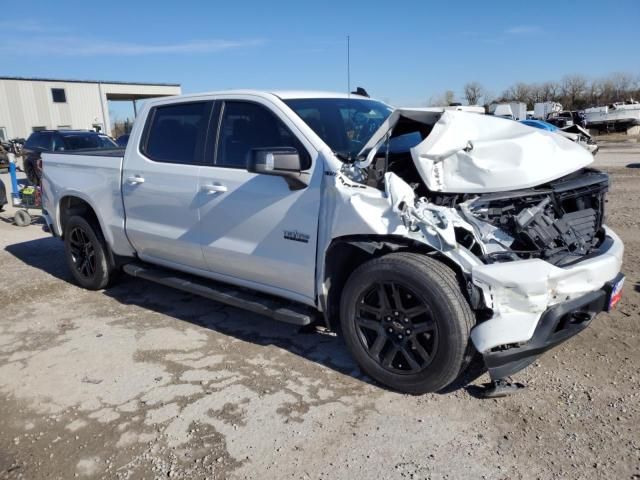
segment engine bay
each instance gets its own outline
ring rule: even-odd
[[[558,266],[565,265],[588,254],[600,245],[604,238],[603,228],[604,210],[609,183],[608,174],[592,169],[585,169],[534,189],[496,194],[486,194],[467,201],[465,214],[498,228],[514,240],[508,244],[503,244],[506,250],[487,253],[481,257],[488,263],[529,258],[539,258]]]

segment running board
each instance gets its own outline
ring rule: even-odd
[[[134,277],[142,278],[160,284],[214,300],[221,303],[260,314],[284,322],[301,326],[305,326],[314,322],[315,315],[312,309],[273,297],[237,288],[232,286],[171,270],[146,264],[130,263],[123,266],[124,272]]]

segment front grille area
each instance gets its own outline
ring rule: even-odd
[[[514,238],[508,251],[486,256],[485,260],[489,262],[523,258],[541,258],[556,265],[564,265],[590,253],[593,249],[598,247],[604,238],[602,227],[604,216],[604,206],[609,183],[608,174],[590,169],[584,169],[545,185],[527,190],[482,196],[474,203],[472,210],[477,217],[505,231]]]

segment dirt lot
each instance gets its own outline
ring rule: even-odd
[[[624,299],[614,314],[602,314],[591,327],[517,376],[530,387],[515,396],[498,400],[478,400],[473,387],[487,381],[486,374],[441,394],[407,396],[385,391],[361,376],[339,339],[326,333],[306,333],[296,328],[142,281],[124,277],[116,287],[98,293],[74,287],[64,264],[62,243],[43,233],[38,225],[22,228],[10,225],[11,211],[0,214],[0,398],[0,478],[229,478],[414,478],[640,478],[640,216],[640,169],[624,166],[640,162],[640,147],[612,146],[599,154],[599,163],[613,174],[608,220],[627,243],[624,270],[627,276]],[[626,151],[622,166],[614,148]]]

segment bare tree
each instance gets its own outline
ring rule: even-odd
[[[629,74],[621,72],[617,72],[610,75],[610,80],[613,86],[615,94],[619,101],[625,100],[629,99],[627,97],[631,91],[634,81],[633,77]]]
[[[454,102],[455,102],[455,93],[451,90],[446,90],[443,94],[435,95],[430,98],[428,102],[429,106],[447,106]]]
[[[479,103],[480,99],[483,95],[484,89],[480,83],[473,81],[468,83],[464,87],[464,95],[469,106],[470,105],[476,105]]]
[[[541,87],[542,91],[542,101],[555,101],[559,99],[560,90],[560,86],[557,82],[549,81],[543,83]]]
[[[455,102],[455,93],[451,90],[447,90],[445,93],[445,101],[446,105],[450,105],[451,103]]]
[[[504,100],[512,101],[527,102],[528,100],[530,88],[525,82],[520,82],[508,88],[503,94]]]
[[[484,107],[488,110],[489,105],[495,100],[495,96],[494,93],[488,90],[485,90],[483,96],[483,101]]]
[[[564,76],[561,85],[565,108],[574,109],[584,106],[584,95],[586,91],[588,82],[584,76],[577,74]]]
[[[553,101],[562,103],[565,108],[574,110],[593,106],[604,105],[632,99],[640,101],[640,75],[626,72],[618,72],[611,74],[604,78],[591,80],[580,74],[566,75],[560,82],[548,81],[540,84],[519,82],[509,87],[498,97],[491,93],[476,81],[467,82],[464,86],[464,97],[468,104],[478,104],[482,101],[485,107],[492,103],[515,101],[526,102],[529,109],[537,102]],[[445,106],[455,101],[454,91],[449,90],[437,96],[430,97],[430,105]]]

